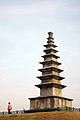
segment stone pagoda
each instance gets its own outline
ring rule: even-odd
[[[30,109],[44,109],[49,108],[64,107],[72,107],[72,99],[68,98],[62,97],[62,89],[66,87],[66,86],[61,84],[61,80],[65,79],[63,78],[65,77],[61,77],[60,74],[63,70],[60,69],[59,66],[60,65],[62,64],[58,62],[57,59],[60,58],[60,57],[55,54],[58,52],[55,48],[57,47],[54,43],[53,33],[51,32],[49,32],[48,35],[49,35],[47,39],[48,39],[47,42],[47,44],[43,46],[47,49],[44,50],[45,54],[46,55],[41,56],[44,58],[44,61],[39,63],[43,65],[43,68],[39,69],[38,69],[41,73],[42,71],[42,75],[36,78],[39,78],[41,81],[41,83],[37,85],[34,85],[40,89],[40,96],[32,98],[28,98],[30,99]]]

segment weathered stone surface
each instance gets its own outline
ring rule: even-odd
[[[42,98],[37,98],[30,101],[30,106],[31,104],[30,108],[33,109],[37,109],[50,108],[64,107],[68,106],[66,107],[72,107],[72,101],[66,98],[67,99],[63,98],[59,98],[55,97],[57,98],[54,97],[50,98],[49,96],[48,98],[44,98],[40,99]]]
[[[43,65],[43,68],[38,70],[41,72],[42,72],[42,76],[36,77],[39,78],[41,80],[41,84],[37,85],[36,86],[40,88],[40,97],[33,98],[29,98],[30,100],[30,109],[40,109],[47,108],[62,107],[72,107],[72,99],[67,98],[63,97],[62,96],[62,89],[67,86],[65,86],[61,84],[61,80],[65,78],[63,77],[61,77],[60,74],[63,70],[59,69],[59,65],[62,64],[58,62],[57,59],[60,58],[56,55],[56,51],[57,52],[59,51],[55,50],[55,47],[57,47],[54,43],[53,33],[51,32],[49,32],[48,35],[49,35],[47,39],[48,39],[47,44],[48,45],[43,45],[47,48],[43,51],[46,53],[44,56],[41,56],[45,59],[44,60],[43,62],[39,62]]]

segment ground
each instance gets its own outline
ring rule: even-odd
[[[0,115],[0,120],[80,120],[80,112],[76,111],[56,111],[54,112],[44,112],[34,113],[22,114],[18,114],[4,115]]]

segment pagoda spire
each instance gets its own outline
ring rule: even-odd
[[[61,82],[60,81],[65,78],[63,77],[61,77],[60,74],[63,70],[62,71],[59,67],[59,64],[57,60],[59,58],[61,58],[55,54],[58,52],[55,48],[53,35],[53,34],[52,32],[48,32],[48,36],[47,40],[48,39],[46,48],[44,51],[45,53],[46,54],[42,56],[44,59],[43,64],[42,62],[43,68],[37,70],[43,73],[41,74],[43,75],[36,77],[39,78],[41,80],[41,84],[37,85],[36,86],[40,88],[40,92],[41,94],[39,95],[43,96],[47,96],[48,92],[47,93],[47,89],[51,89],[52,87],[52,91],[50,91],[49,95],[53,95],[62,96],[62,89],[66,87],[65,85],[61,85]],[[45,95],[44,93],[45,91]],[[55,92],[56,91],[58,92]]]

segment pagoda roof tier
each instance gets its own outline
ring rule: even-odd
[[[50,82],[48,83],[44,83],[36,85],[35,86],[39,88],[48,87],[53,87],[57,88],[62,89],[66,87],[65,85],[58,84]]]
[[[55,52],[53,53],[59,52],[53,48],[48,48],[44,50],[45,53],[50,52]]]
[[[41,57],[45,58],[50,56],[55,58],[59,58],[61,57],[54,55],[56,54],[51,53],[49,54],[44,55]]]
[[[49,41],[48,39],[47,43],[54,43],[53,38],[50,39],[49,37]]]
[[[56,47],[58,47],[56,45],[52,44],[49,44],[45,45],[42,46],[46,47],[51,47],[51,46],[55,48]]]
[[[49,41],[50,39],[54,40],[54,38],[50,37],[47,38]]]
[[[38,62],[41,64],[52,63],[53,63],[57,65],[61,65],[62,64],[53,60],[46,60],[42,62]]]
[[[38,76],[37,78],[41,79],[39,80],[51,79],[53,78],[59,80],[66,79],[63,77],[51,74],[47,74],[47,75]]]
[[[63,71],[64,70],[62,70],[58,68],[52,67],[54,66],[48,66],[50,67],[45,67],[41,69],[39,69],[37,70],[42,72],[47,71],[51,71],[49,70],[54,71],[59,73]]]
[[[66,100],[73,101],[73,99],[68,98],[60,96],[56,96],[52,95],[53,96],[42,96],[30,98],[27,99],[33,100],[37,99],[41,99],[52,98],[57,98]]]

